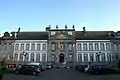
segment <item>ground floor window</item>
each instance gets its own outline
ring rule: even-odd
[[[42,54],[42,62],[46,62],[46,54]]]

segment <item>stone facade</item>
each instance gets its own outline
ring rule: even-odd
[[[5,50],[9,48],[3,49],[1,51],[1,55],[4,51],[4,55],[5,53],[7,54],[9,53],[13,55],[13,61],[17,63],[37,62],[43,63],[58,64],[74,65],[81,64],[81,65],[88,64],[88,62],[90,62],[94,64],[98,64],[116,66],[120,58],[120,35],[117,33],[120,33],[119,31],[116,33],[112,31],[85,31],[85,27],[84,26],[83,31],[75,31],[74,26],[73,29],[66,29],[68,28],[62,29],[58,29],[56,26],[56,29],[51,29],[50,27],[46,27],[46,31],[40,32],[20,32],[20,28],[18,31],[19,32],[12,32],[14,37],[11,41],[10,39],[5,40],[1,39],[1,44],[5,43],[9,44],[10,42],[12,46],[11,49],[7,50]],[[63,58],[63,62],[60,61],[61,57],[62,54]],[[17,36],[15,36],[15,33],[17,33]]]

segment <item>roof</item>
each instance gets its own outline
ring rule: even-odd
[[[45,32],[20,32],[17,39],[20,40],[47,40],[48,38],[48,32],[44,31]]]
[[[114,33],[114,31],[85,31],[87,32],[79,31],[75,31],[75,36],[76,40],[108,40],[112,37],[109,36],[109,33]],[[20,32],[18,36],[17,40],[47,40],[48,38],[48,31],[43,31],[39,32],[41,31],[37,32],[31,32],[33,31],[29,32]]]
[[[75,35],[77,40],[109,40],[110,39],[109,34],[109,33],[113,33],[113,31],[85,31],[87,32],[80,31],[76,31],[76,35]]]

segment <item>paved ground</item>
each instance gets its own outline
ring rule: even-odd
[[[70,69],[54,69],[56,70],[52,70],[46,71],[42,73],[38,76],[26,75],[22,75],[10,74],[6,74],[3,79],[4,80],[115,80],[113,79],[118,80],[120,80],[120,74],[116,74],[102,75],[89,75],[78,72]]]

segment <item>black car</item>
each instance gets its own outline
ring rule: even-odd
[[[23,65],[15,72],[22,74],[29,74],[38,75],[41,71],[40,72],[40,67],[37,65]]]
[[[86,73],[93,74],[106,74],[111,72],[111,69],[108,67],[104,66],[92,65],[92,67],[91,65]]]

